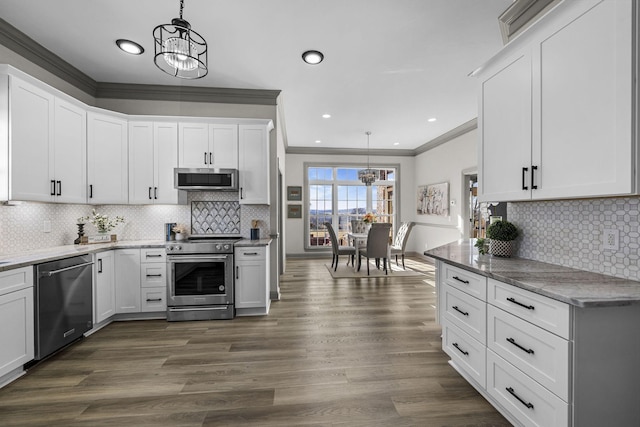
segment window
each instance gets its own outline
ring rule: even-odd
[[[376,217],[376,222],[384,222],[395,223],[395,186],[396,168],[380,168],[380,180],[367,187],[358,180],[358,171],[363,167],[343,166],[337,167],[329,166],[305,165],[308,187],[307,191],[308,199],[305,215],[308,220],[305,245],[305,249],[320,249],[331,244],[329,234],[324,225],[325,222],[330,222],[336,231],[340,245],[348,245],[347,233],[351,231],[351,220],[360,219],[368,212],[372,212]]]

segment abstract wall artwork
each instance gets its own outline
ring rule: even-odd
[[[418,186],[417,203],[417,213],[423,215],[449,216],[449,182],[442,183],[420,186]]]

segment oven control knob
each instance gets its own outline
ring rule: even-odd
[[[225,250],[229,250],[230,249],[230,245],[229,244],[225,244],[224,247]]]
[[[218,244],[215,246],[216,250],[221,250],[221,246],[222,245]]]

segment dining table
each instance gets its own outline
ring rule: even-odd
[[[360,247],[366,247],[368,237],[368,233],[359,233],[349,232],[347,234],[349,242],[354,245],[355,249],[355,262],[353,263],[353,267],[356,272],[358,270],[358,266]],[[387,254],[388,272],[391,273],[392,272],[391,263],[391,246],[387,244]]]

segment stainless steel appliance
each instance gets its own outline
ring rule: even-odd
[[[216,191],[238,191],[239,187],[238,178],[238,169],[180,168],[174,168],[174,185],[176,189],[183,190]],[[206,159],[207,153],[204,153]]]
[[[202,238],[195,238],[191,237],[188,241],[180,242],[173,242],[166,245],[167,257],[168,292],[167,299],[167,320],[174,321],[224,319],[230,319],[235,316],[234,301],[234,277],[233,273],[234,263],[233,257],[234,243],[240,238],[212,238],[207,236]]]
[[[91,255],[82,255],[36,265],[35,308],[35,359],[40,360],[79,338],[93,327],[92,268],[93,263]]]

